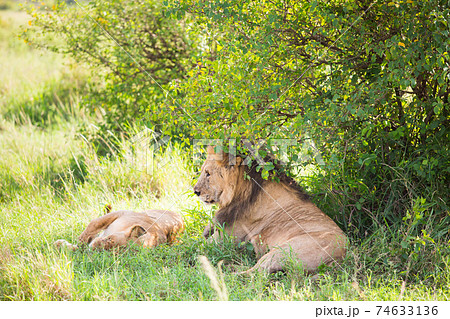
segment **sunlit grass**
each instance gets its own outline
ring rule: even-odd
[[[88,80],[88,73],[86,69],[72,60],[52,52],[33,49],[28,43],[20,39],[20,35],[26,28],[29,17],[24,11],[0,11],[0,71],[0,114],[16,123],[30,122],[34,124],[45,125],[52,125],[75,116],[81,117],[84,113],[78,108],[79,100]]]

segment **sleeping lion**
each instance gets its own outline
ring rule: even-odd
[[[177,236],[183,232],[185,226],[181,215],[174,212],[163,210],[148,210],[143,212],[123,211],[117,211],[109,213],[93,220],[79,237],[80,243],[89,245],[92,249],[109,249],[121,246],[126,246],[130,241],[146,247],[153,247],[163,243],[170,243],[174,242]],[[53,243],[58,247],[64,246],[72,250],[76,250],[79,246],[71,244],[61,239]],[[97,236],[100,231],[104,231],[101,235]]]
[[[255,266],[243,273],[249,273],[255,270],[274,272],[283,270],[286,258],[290,256],[302,263],[304,269],[308,272],[314,272],[322,264],[328,264],[340,260],[345,256],[347,238],[343,232],[330,217],[326,215],[314,204],[293,179],[284,174],[279,175],[280,183],[270,180],[264,180],[254,167],[249,167],[243,164],[242,158],[238,157],[231,158],[229,154],[221,152],[215,153],[214,148],[209,145],[207,158],[201,169],[201,174],[193,190],[205,203],[216,203],[220,207],[213,218],[213,223],[205,229],[204,236],[219,240],[221,235],[215,229],[215,225],[220,225],[225,232],[230,235],[238,242],[250,242],[254,247],[258,260]],[[233,159],[235,163],[231,164],[229,159]]]

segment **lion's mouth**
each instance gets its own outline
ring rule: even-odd
[[[222,191],[217,195],[219,196],[213,196],[209,194],[204,196],[201,196],[202,201],[208,204],[212,204],[217,203],[220,198]]]

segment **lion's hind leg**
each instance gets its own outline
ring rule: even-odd
[[[326,232],[317,232],[302,235],[289,240],[287,243],[271,248],[269,252],[262,256],[254,266],[241,274],[248,274],[256,270],[271,273],[281,271],[286,269],[286,264],[292,261],[300,264],[306,272],[314,273],[321,264],[329,264],[333,262],[338,261],[345,255],[346,249],[346,240],[344,235]]]
[[[100,217],[93,220],[89,224],[80,236],[79,241],[83,243],[89,244],[99,232],[105,229],[112,223],[117,219],[125,213],[122,211],[117,211]]]
[[[283,254],[279,251],[273,249],[261,257],[255,265],[246,271],[235,273],[241,275],[248,275],[256,271],[270,273],[274,273],[283,270],[283,262],[284,258]]]
[[[305,270],[310,273],[315,273],[321,264],[328,265],[332,263],[337,263],[345,256],[346,252],[347,241],[346,237],[343,233],[318,231],[318,232],[307,233],[292,239],[284,245],[283,250],[297,262],[301,262]]]

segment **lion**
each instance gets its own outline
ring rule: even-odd
[[[202,166],[200,175],[193,191],[203,201],[210,204],[216,203],[219,207],[213,218],[213,222],[205,228],[204,235],[207,239],[210,235],[214,241],[220,240],[221,234],[215,230],[217,225],[237,242],[250,242],[253,246],[258,260],[256,264],[248,270],[243,272],[248,274],[256,270],[272,273],[285,270],[287,257],[291,256],[302,264],[305,271],[309,273],[315,272],[321,264],[329,264],[340,261],[346,254],[347,237],[335,222],[318,208],[296,182],[285,174],[278,173],[279,182],[270,179],[264,180],[256,170],[256,164],[250,167],[244,164],[241,157],[235,157],[221,151],[216,153],[211,145],[207,147],[207,158]]]
[[[83,244],[88,244],[93,249],[103,249],[107,250],[115,247],[126,246],[129,242],[133,242],[144,247],[153,247],[165,243],[173,243],[179,235],[183,232],[185,227],[183,219],[181,215],[172,211],[162,210],[149,210],[141,212],[127,211],[123,210],[108,213],[91,221],[87,227],[79,237],[79,242]],[[53,243],[58,247],[64,246],[72,250],[78,249],[78,245],[73,245],[64,240],[60,239]],[[104,231],[101,235],[97,236],[100,231]]]

